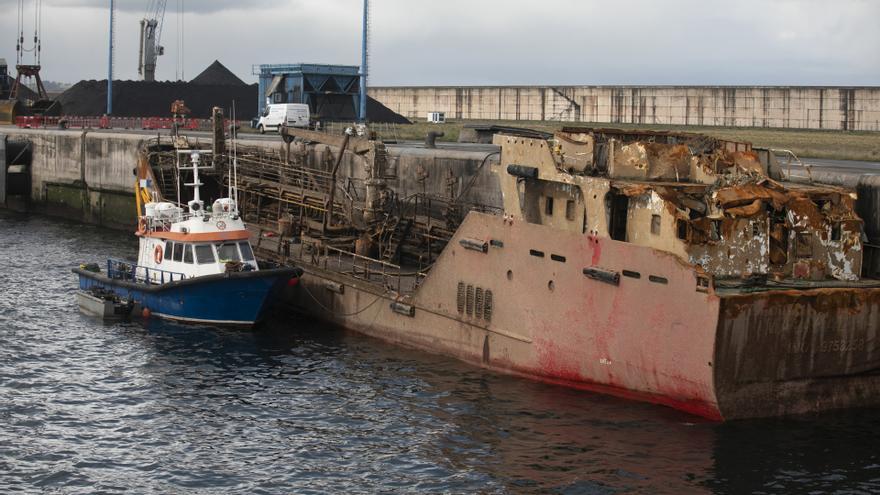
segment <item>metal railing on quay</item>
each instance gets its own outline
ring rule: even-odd
[[[213,127],[212,119],[192,118],[180,119],[176,120],[169,117],[119,117],[97,116],[17,116],[14,124],[20,128],[40,129],[55,128],[88,129],[130,129],[150,130],[173,129],[176,123],[178,129],[193,131],[211,131]],[[224,129],[228,129],[231,122],[238,128],[241,122],[224,119]]]

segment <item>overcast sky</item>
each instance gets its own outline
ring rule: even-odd
[[[538,0],[372,0],[371,85],[661,84],[880,85],[880,0]],[[175,79],[178,56],[178,3],[184,2],[183,76],[188,80],[217,58],[245,81],[253,82],[252,65],[263,63],[313,63],[360,64],[361,0],[169,0],[161,42],[167,48],[158,63],[157,78]],[[107,78],[108,0],[43,0],[42,57],[44,79],[67,82]],[[148,0],[118,0],[115,78],[136,79],[138,22],[144,15]],[[0,0],[0,58],[15,61],[16,0]],[[32,0],[25,0],[25,38],[33,37]]]

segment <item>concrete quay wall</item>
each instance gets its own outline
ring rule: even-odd
[[[30,168],[30,195],[23,204],[7,202],[7,206],[119,229],[130,229],[136,226],[136,209],[133,191],[134,179],[133,170],[136,166],[139,151],[147,140],[155,140],[155,135],[148,134],[60,130],[26,130],[10,128],[0,130],[0,135],[16,141],[28,140],[33,148]],[[498,158],[496,154],[484,147],[470,151],[461,148],[432,150],[403,146],[390,146],[388,150],[389,184],[402,199],[419,192],[442,194],[451,191],[458,195],[467,190],[462,200],[496,206],[501,204],[500,190],[487,162]],[[337,149],[324,145],[310,145],[308,152],[308,167],[329,168]],[[366,173],[362,160],[347,151],[339,170],[341,178],[363,179]],[[239,140],[240,146],[256,146],[281,152],[287,147],[279,140]],[[210,146],[210,138],[198,137],[199,144]]]
[[[84,131],[44,130],[16,130],[6,133],[9,139],[29,141],[31,145],[30,182],[32,187],[25,209],[113,228],[130,228],[136,224],[133,189],[134,179],[133,170],[137,162],[137,153],[143,143],[152,136],[144,135]]]
[[[560,121],[568,122],[685,125],[821,129],[859,131],[880,131],[880,87],[735,86],[487,86],[443,87],[371,87],[369,95],[391,109],[409,118],[425,119],[427,112],[445,112],[447,119]]]

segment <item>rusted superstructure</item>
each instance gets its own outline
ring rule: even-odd
[[[838,187],[779,183],[781,171],[767,170],[747,143],[726,142],[694,134],[638,132],[569,128],[557,134],[551,150],[538,141],[505,137],[498,138],[510,164],[529,163],[524,169],[540,172],[533,180],[522,180],[515,174],[501,174],[506,212],[521,210],[526,221],[570,229],[669,252],[718,279],[769,279],[858,280],[860,271],[862,222],[854,212],[855,193]],[[566,214],[573,220],[553,215],[554,202],[565,201]],[[517,186],[525,196],[521,202],[514,190]]]
[[[312,315],[388,341],[454,356],[481,366],[569,386],[660,403],[714,419],[781,415],[880,403],[880,341],[880,282],[861,276],[863,222],[854,212],[855,193],[840,187],[784,182],[782,172],[760,161],[748,143],[725,142],[693,134],[565,128],[549,139],[497,134],[500,158],[486,157],[473,174],[490,171],[501,190],[502,205],[481,205],[463,200],[465,186],[398,195],[399,170],[381,141],[289,129],[276,153],[238,148],[242,216],[251,226],[255,250],[264,257],[300,265],[305,271],[295,305]]]

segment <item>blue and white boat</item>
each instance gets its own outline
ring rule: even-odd
[[[99,266],[82,266],[73,270],[79,277],[80,291],[110,290],[122,300],[134,302],[135,312],[178,321],[216,325],[251,326],[263,317],[271,300],[286,287],[297,285],[303,269],[296,267],[260,269],[249,241],[249,233],[239,213],[232,186],[228,197],[215,200],[209,212],[200,197],[199,166],[200,152],[188,152],[192,167],[177,167],[181,170],[192,170],[193,182],[185,185],[193,187],[193,199],[188,202],[186,211],[174,203],[161,201],[161,197],[152,187],[152,175],[144,161],[139,165],[136,195],[140,215],[138,224],[139,250],[137,263],[109,259],[103,272]]]

